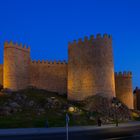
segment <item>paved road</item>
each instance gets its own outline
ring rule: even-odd
[[[69,135],[69,140],[131,140],[132,139],[136,140],[140,140],[140,126],[131,126],[133,127],[115,128],[111,128],[100,130],[93,130],[77,132],[71,132]],[[15,136],[0,136],[0,140],[66,140],[66,136],[65,133],[56,133],[58,134],[53,134],[33,135]]]

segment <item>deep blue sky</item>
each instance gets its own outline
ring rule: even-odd
[[[114,57],[115,63],[115,71],[125,71],[131,70],[133,73],[133,87],[140,86],[140,21],[140,0],[0,0],[0,63],[2,63],[3,49],[3,44],[5,40],[12,40],[15,42],[21,42],[27,44],[31,46],[31,55],[32,59],[59,60],[67,60],[67,46],[68,42],[85,36],[85,35],[89,36],[92,34],[102,33],[107,33],[112,34],[113,38]]]

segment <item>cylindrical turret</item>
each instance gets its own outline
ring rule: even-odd
[[[22,45],[14,44],[11,41],[10,43],[6,42],[5,41],[4,48],[4,88],[9,88],[7,89],[16,90],[23,89],[27,87],[29,83],[29,72],[30,54],[30,49],[25,47],[26,46],[22,47]]]
[[[134,101],[133,96],[132,81],[132,73],[130,72],[118,72],[120,73],[115,73],[115,83],[116,97],[122,102],[130,109],[133,109],[134,107],[134,103],[133,103]]]
[[[86,36],[83,42],[80,38],[78,42],[74,41],[73,43],[69,43],[68,58],[68,99],[71,100],[83,100],[89,96],[98,95],[110,98],[115,97],[115,93],[114,72],[114,66],[112,50],[112,38],[106,34],[105,33],[103,37],[102,38],[100,34],[98,34],[95,39],[92,35],[89,40]]]

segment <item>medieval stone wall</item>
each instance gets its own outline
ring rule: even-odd
[[[67,63],[65,62],[56,62],[40,61],[32,61],[30,64],[30,85],[34,86],[41,89],[45,89],[49,91],[58,92],[56,93],[62,94],[67,93]]]
[[[119,73],[115,73],[115,83],[116,97],[125,104],[128,108],[133,109],[134,107],[133,91],[132,86],[132,73],[130,72],[123,72],[125,73],[120,72]]]
[[[13,90],[17,90],[26,88],[29,84],[29,72],[30,54],[30,49],[25,46],[20,45],[16,44],[5,42],[4,47],[4,79],[4,88],[7,88]]]
[[[75,41],[71,43],[69,43],[68,54],[68,99],[71,100],[82,100],[88,97],[88,96],[97,95],[97,94],[103,96],[111,98],[115,96],[115,91],[114,70],[114,66],[112,50],[112,38],[106,34],[103,35],[103,37],[99,34],[98,34],[95,39],[92,35],[89,40],[86,36],[83,42],[80,38],[78,42]]]
[[[0,85],[3,85],[3,66],[4,65],[0,64]]]
[[[130,108],[133,108],[132,82],[132,75],[130,72],[126,73],[116,73],[114,78],[114,67],[112,47],[112,37],[106,34],[105,33],[102,37],[99,33],[95,38],[92,35],[89,39],[85,36],[84,40],[80,39],[69,44],[68,49],[68,64],[65,62],[56,61],[52,62],[46,61],[31,61],[30,56],[30,49],[25,46],[20,45],[6,42],[4,45],[4,64],[0,66],[0,84],[3,83],[4,87],[13,90],[17,90],[26,88],[28,86],[34,86],[41,89],[47,89],[45,90],[56,92],[60,94],[64,94],[67,93],[69,100],[73,100],[78,101],[83,100],[89,96],[98,95],[110,98],[117,96],[118,100],[119,99]]]

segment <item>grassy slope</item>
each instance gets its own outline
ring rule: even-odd
[[[21,112],[13,113],[12,115],[6,116],[0,116],[0,128],[20,128],[39,127],[45,127],[46,121],[47,119],[50,127],[60,127],[65,126],[65,115],[67,112],[66,107],[67,105],[71,106],[72,105],[77,107],[77,108],[82,110],[81,113],[82,114],[69,114],[70,116],[70,126],[81,125],[94,125],[97,123],[96,120],[90,120],[89,117],[89,112],[85,111],[82,106],[81,104],[68,102],[66,97],[62,96],[59,96],[58,94],[42,90],[34,89],[26,89],[28,90],[24,90],[17,93],[8,94],[4,95],[0,95],[0,107],[2,106],[10,100],[15,101],[15,98],[17,94],[24,95],[26,95],[27,98],[22,102],[25,103],[25,104],[32,100],[37,104],[32,107],[29,107],[25,105],[22,106],[22,110]],[[54,97],[59,100],[60,103],[61,101],[62,107],[60,108],[55,108],[51,109],[49,108],[45,108],[45,112],[39,115],[38,115],[36,110],[39,105],[40,108],[44,108],[44,106],[46,103],[46,99],[50,97]],[[92,115],[93,118],[96,118],[98,114],[95,113],[97,112],[93,112]],[[90,101],[93,102],[94,102],[94,100]],[[140,117],[136,117],[139,118],[140,118]]]
[[[46,120],[48,120],[49,126],[52,127],[58,127],[65,126],[65,117],[66,111],[67,110],[58,108],[59,109],[46,109],[44,114],[38,115],[37,114],[35,110],[36,108],[36,106],[30,108],[25,106],[22,111],[22,112],[15,113],[9,116],[0,116],[0,128],[12,128],[27,127],[25,128],[32,127],[45,127]],[[67,105],[68,103],[66,97],[60,96],[54,93],[41,90],[32,90],[28,89],[28,90],[21,91],[18,93],[26,95],[27,97],[26,101],[32,100],[36,102],[38,105],[43,107],[46,101],[45,99],[52,96],[57,98],[63,105]],[[80,125],[95,124],[95,121],[89,121],[86,112],[83,111],[81,115],[71,115],[70,113],[70,125]],[[16,93],[14,93],[10,95],[4,95],[0,97],[0,106],[1,106],[9,99],[14,100],[15,96]]]

